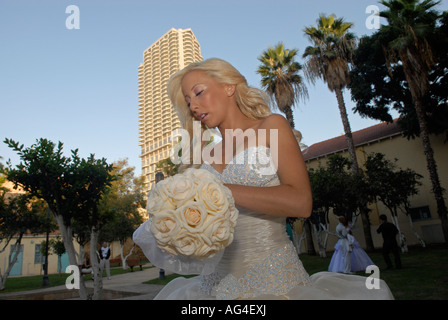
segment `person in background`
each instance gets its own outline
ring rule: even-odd
[[[344,216],[339,216],[339,223],[336,227],[336,234],[339,240],[337,242],[335,246],[335,251],[330,262],[329,269],[330,272],[337,272],[349,274],[351,273],[351,244],[349,238],[349,230],[347,220]]]
[[[98,251],[100,259],[100,269],[102,273],[106,268],[107,279],[111,280],[110,271],[110,260],[109,262],[110,254],[110,249],[105,241],[102,245],[101,247]]]
[[[383,256],[387,266],[387,269],[392,269],[393,265],[389,255],[391,251],[393,255],[395,262],[395,267],[400,270],[402,266],[401,264],[401,260],[399,251],[399,247],[396,240],[396,235],[398,234],[398,230],[395,225],[387,221],[387,216],[383,214],[384,215],[380,215],[380,225],[378,229],[377,228],[377,233],[381,233],[383,238],[383,249],[382,247]]]

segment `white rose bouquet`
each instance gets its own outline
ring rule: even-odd
[[[159,182],[151,192],[148,201],[147,210],[152,221],[150,227],[158,246],[161,250],[173,255],[180,255],[188,257],[201,259],[211,257],[230,244],[233,240],[233,235],[238,215],[231,192],[215,175],[204,169],[195,169],[191,168],[182,173],[168,178]]]

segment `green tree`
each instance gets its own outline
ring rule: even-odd
[[[37,197],[45,200],[57,221],[71,265],[79,265],[75,249],[73,242],[73,220],[90,230],[90,245],[95,247],[90,253],[95,274],[94,299],[101,298],[102,290],[102,278],[99,274],[99,268],[96,256],[96,245],[99,229],[107,221],[106,217],[102,217],[98,209],[98,205],[104,193],[110,185],[114,178],[111,174],[112,166],[108,164],[104,158],[99,160],[95,159],[93,154],[86,159],[81,159],[78,154],[78,150],[72,150],[70,158],[63,155],[63,145],[60,141],[57,146],[52,141],[40,138],[35,144],[28,148],[10,139],[5,139],[5,143],[12,149],[17,152],[21,160],[14,170],[10,164],[7,170],[7,179],[13,182],[16,186],[20,185],[25,191]],[[86,287],[81,278],[79,294],[82,299],[88,299]]]
[[[62,270],[62,255],[66,252],[64,244],[60,237],[58,235],[56,239],[50,239],[49,241],[49,245],[50,251],[49,249],[49,254],[56,254],[58,258],[58,267],[59,273],[61,276]],[[45,240],[41,242],[41,254],[44,255],[46,254],[45,250],[46,246],[46,242]]]
[[[38,234],[43,233],[49,230],[54,230],[54,226],[48,218],[44,202],[27,194],[8,196],[8,190],[5,188],[0,188],[0,241],[2,245],[0,252],[4,251],[12,240],[15,239],[15,241],[11,248],[6,269],[2,275],[0,269],[0,291],[5,288],[6,281],[12,268],[16,262],[20,251],[21,242],[25,233]]]
[[[327,164],[327,168],[330,179],[328,182],[330,185],[331,194],[329,196],[329,200],[333,209],[333,213],[338,216],[345,216],[350,221],[352,220],[352,216],[356,214],[360,208],[361,204],[360,198],[365,199],[365,190],[357,182],[356,177],[361,175],[356,174],[356,175],[351,172],[352,162],[348,159],[338,154],[329,157]]]
[[[353,110],[362,116],[382,121],[392,122],[391,110],[398,112],[400,117],[396,121],[408,139],[418,137],[420,132],[413,100],[404,73],[402,64],[393,64],[392,68],[384,54],[384,48],[393,38],[391,33],[386,30],[382,30],[370,36],[365,36],[360,39],[359,45],[353,56],[354,66],[351,71],[351,81],[349,85],[352,98],[356,103]],[[448,45],[448,13],[441,17],[440,27],[434,30],[434,35],[427,39],[432,45],[432,52],[436,59],[436,65],[429,75],[429,90],[424,98],[425,116],[429,133],[434,134],[445,134],[448,138],[448,94],[448,59],[446,52]]]
[[[366,172],[366,177],[371,193],[375,199],[381,201],[390,211],[392,219],[400,231],[398,223],[398,210],[401,207],[405,213],[408,213],[409,203],[409,198],[418,193],[418,187],[422,184],[418,181],[423,177],[411,169],[405,169],[397,168],[397,159],[393,162],[385,158],[385,155],[381,153],[373,153],[368,155],[365,164]],[[407,251],[407,249],[404,235],[400,232],[400,237],[403,251]]]
[[[429,89],[429,75],[434,66],[434,57],[431,45],[427,38],[431,37],[436,27],[436,23],[441,16],[434,8],[439,2],[428,0],[421,1],[417,0],[391,0],[381,2],[387,9],[380,12],[380,16],[387,19],[388,24],[382,26],[380,30],[393,35],[393,39],[385,44],[387,64],[392,68],[396,65],[401,64],[413,101],[427,163],[427,166],[432,184],[432,189],[437,205],[437,211],[442,225],[445,241],[448,241],[448,228],[447,209],[437,169],[434,153],[429,136],[429,132],[426,121],[424,103],[426,95]]]
[[[160,161],[156,163],[156,168],[160,170],[164,175],[166,177],[173,176],[178,173],[179,165],[175,165],[172,161],[171,158],[165,158],[167,159],[160,160]]]
[[[279,110],[284,113],[289,123],[291,128],[295,128],[292,109],[293,105],[297,104],[300,99],[304,99],[308,97],[308,92],[300,74],[302,67],[300,63],[295,61],[297,54],[297,49],[288,50],[284,48],[284,43],[280,43],[274,47],[269,47],[258,59],[261,63],[257,71],[262,76],[261,83],[264,90],[276,101],[276,105]]]
[[[321,14],[317,22],[317,26],[310,26],[304,29],[305,34],[313,45],[306,48],[303,57],[307,59],[304,65],[305,73],[308,79],[313,83],[318,79],[322,79],[327,85],[330,91],[335,93],[337,100],[349,152],[353,164],[352,168],[354,172],[358,172],[358,165],[353,140],[342,91],[350,82],[350,66],[353,52],[356,48],[357,44],[356,37],[349,30],[353,24],[345,21],[341,18],[336,18],[334,14],[327,16]]]
[[[146,211],[142,208],[143,200],[142,186],[143,181],[140,177],[136,178],[134,175],[134,168],[128,166],[127,160],[122,160],[114,163],[114,169],[112,173],[118,178],[112,184],[110,190],[101,201],[100,210],[110,213],[113,218],[109,220],[100,232],[100,241],[119,241],[120,245],[120,253],[123,269],[126,269],[126,259],[133,250],[134,246],[129,254],[125,256],[124,251],[124,246],[126,242],[133,234],[135,230],[143,221],[142,211]]]
[[[323,232],[329,233],[329,225],[328,214],[331,210],[337,216],[345,216],[348,220],[353,222],[355,217],[361,212],[367,212],[365,206],[373,197],[369,194],[370,190],[365,180],[363,175],[355,174],[351,171],[351,161],[343,156],[337,154],[329,157],[325,166],[320,166],[316,169],[309,169],[310,182],[313,194],[313,212],[310,219],[315,225],[319,225]],[[326,241],[319,244],[321,253],[326,250]]]
[[[333,195],[332,191],[332,173],[325,167],[319,166],[317,169],[311,168],[308,171],[313,198],[313,210],[309,220],[313,225],[319,249],[319,253],[321,257],[326,257],[326,245],[328,237],[329,222],[328,215],[333,204],[331,199]],[[321,239],[323,235],[325,238]]]
[[[356,175],[360,173],[356,152],[343,95],[343,89],[347,87],[350,82],[350,70],[352,62],[352,56],[357,46],[357,40],[353,33],[349,31],[353,24],[348,22],[345,22],[343,18],[336,18],[334,14],[327,16],[321,14],[317,22],[317,26],[309,26],[303,30],[313,45],[306,48],[303,57],[307,59],[304,65],[306,77],[313,83],[318,79],[322,79],[327,85],[330,91],[335,93],[337,100],[346,139],[348,152],[351,160],[351,170]],[[373,243],[368,216],[367,206],[363,204],[361,214],[363,223],[364,233],[366,240],[367,250],[373,250]]]
[[[353,111],[359,113],[361,117],[367,117],[382,121],[392,122],[393,119],[390,113],[391,108],[397,111],[403,116],[412,104],[412,100],[409,92],[404,84],[404,76],[402,68],[398,67],[393,69],[388,68],[383,49],[383,42],[387,41],[388,35],[383,33],[376,33],[371,36],[365,36],[360,39],[357,49],[354,53],[353,58],[354,66],[351,71],[351,81],[349,86],[352,98],[356,103]]]

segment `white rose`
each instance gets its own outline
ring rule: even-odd
[[[215,244],[222,248],[230,244],[233,240],[233,232],[234,230],[233,223],[230,221],[228,213],[224,215],[216,216],[213,217],[208,225],[208,227],[205,232],[206,237],[214,244]]]
[[[213,174],[207,170],[205,169],[200,169],[190,168],[186,170],[185,170],[184,174],[192,178],[196,181],[199,182],[205,179],[213,179],[218,180],[218,178]]]
[[[165,245],[170,242],[172,238],[177,232],[179,227],[178,222],[178,218],[175,214],[175,211],[171,210],[164,210],[166,211],[159,212],[155,215],[153,215],[150,229],[157,241],[159,245]]]
[[[173,240],[173,245],[180,254],[187,256],[191,256],[199,249],[197,248],[202,248],[203,244],[201,237],[197,234],[193,234],[184,229],[182,229],[175,237]]]
[[[202,232],[204,227],[204,223],[207,217],[207,211],[203,204],[199,202],[189,201],[177,209],[176,210],[176,216],[178,216],[182,225],[187,231],[196,233],[198,232]]]
[[[188,177],[182,174],[178,174],[169,178],[169,183],[166,187],[167,194],[172,200],[172,201],[177,207],[190,200],[194,197],[195,193],[194,182]]]
[[[197,195],[198,201],[202,201],[206,208],[208,213],[214,215],[218,214],[222,214],[229,209],[229,199],[228,195],[224,190],[224,186],[210,179],[206,179],[198,184],[197,191]]]
[[[166,193],[166,185],[168,184],[161,181],[150,191],[147,203],[147,211],[151,216],[156,213],[160,211],[169,210],[174,210],[175,208],[174,204],[169,198]]]

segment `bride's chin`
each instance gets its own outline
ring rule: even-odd
[[[215,122],[209,121],[208,119],[202,123],[208,128],[213,129],[218,127],[218,124],[214,123]]]

